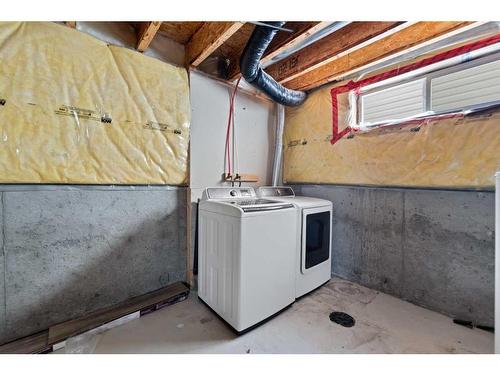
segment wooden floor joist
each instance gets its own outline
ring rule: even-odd
[[[228,39],[243,26],[244,22],[205,22],[196,32],[185,47],[186,62],[186,66],[192,66],[196,67],[200,64]]]
[[[311,35],[322,29],[331,22],[286,22],[285,27],[294,31],[292,33],[282,32],[278,32],[265,52],[263,57],[261,60],[261,65],[266,63],[284,51],[302,42]],[[245,46],[243,45],[239,50],[235,51],[233,55],[229,57],[231,64],[229,68],[228,80],[232,81],[240,76],[239,62],[240,56]]]
[[[144,52],[149,46],[160,27],[162,22],[158,21],[151,21],[147,22],[141,22],[138,28],[137,37],[137,44],[136,49],[141,52]]]
[[[284,83],[326,64],[333,59],[339,54],[349,50],[358,45],[382,34],[386,35],[391,30],[393,30],[403,22],[353,22],[326,36],[314,43],[300,50],[275,64],[268,67],[265,71],[279,82]]]
[[[332,81],[355,69],[394,54],[398,53],[418,44],[420,44],[471,24],[471,22],[417,22],[412,25],[398,32],[372,43],[365,47],[344,55],[329,62],[328,63],[286,82],[285,86],[292,89],[308,90]]]
[[[65,340],[70,337],[80,334],[127,315],[139,311],[154,310],[160,306],[163,306],[181,299],[189,294],[189,287],[181,282],[177,282],[165,287],[157,290],[128,300],[118,305],[102,309],[83,317],[71,320],[52,326],[47,330],[22,338],[0,346],[0,354],[27,354],[42,353],[51,350],[52,345]]]

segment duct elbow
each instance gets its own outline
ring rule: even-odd
[[[247,82],[263,92],[275,102],[288,106],[297,106],[301,104],[305,101],[307,94],[303,91],[292,90],[285,87],[277,82],[261,68],[260,61],[265,51],[278,31],[277,30],[266,26],[257,26],[253,32],[244,50],[240,59],[240,71]],[[278,22],[268,22],[269,25],[281,27],[285,22],[280,21]]]

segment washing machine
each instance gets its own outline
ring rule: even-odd
[[[297,211],[292,203],[258,198],[254,188],[206,188],[199,204],[198,241],[198,297],[239,333],[243,333],[268,319],[295,302],[295,266],[296,262],[295,237],[289,234],[295,231],[297,224]]]
[[[265,186],[257,188],[257,194],[260,198],[276,200],[286,203],[292,203],[297,209],[297,225],[295,233],[296,249],[297,254],[296,261],[296,298],[300,297],[319,287],[331,279],[331,268],[332,262],[331,258],[332,228],[332,202],[327,200],[310,197],[296,196],[292,188],[280,186],[277,187]]]

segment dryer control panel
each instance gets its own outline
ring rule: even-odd
[[[293,190],[291,187],[279,186],[265,186],[257,188],[257,193],[259,197],[294,197],[295,195]]]

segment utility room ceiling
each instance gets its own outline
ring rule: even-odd
[[[384,58],[395,55],[411,47],[425,43],[462,28],[470,27],[472,22],[459,21],[455,22],[405,22],[399,21],[377,22],[323,22],[312,21],[308,22],[287,22],[283,27],[289,31],[279,31],[270,45],[261,61],[267,73],[286,87],[293,89],[309,90],[338,79],[367,65]],[[209,22],[193,21],[185,22],[149,21],[131,23],[137,34],[137,51],[145,51],[155,36],[161,34],[185,46],[185,63],[187,68],[200,70],[218,78],[233,81],[240,76],[239,58],[256,25],[250,22]],[[306,43],[316,32],[322,32],[327,35],[316,40],[311,44]],[[74,27],[74,22],[67,22],[67,26]]]

